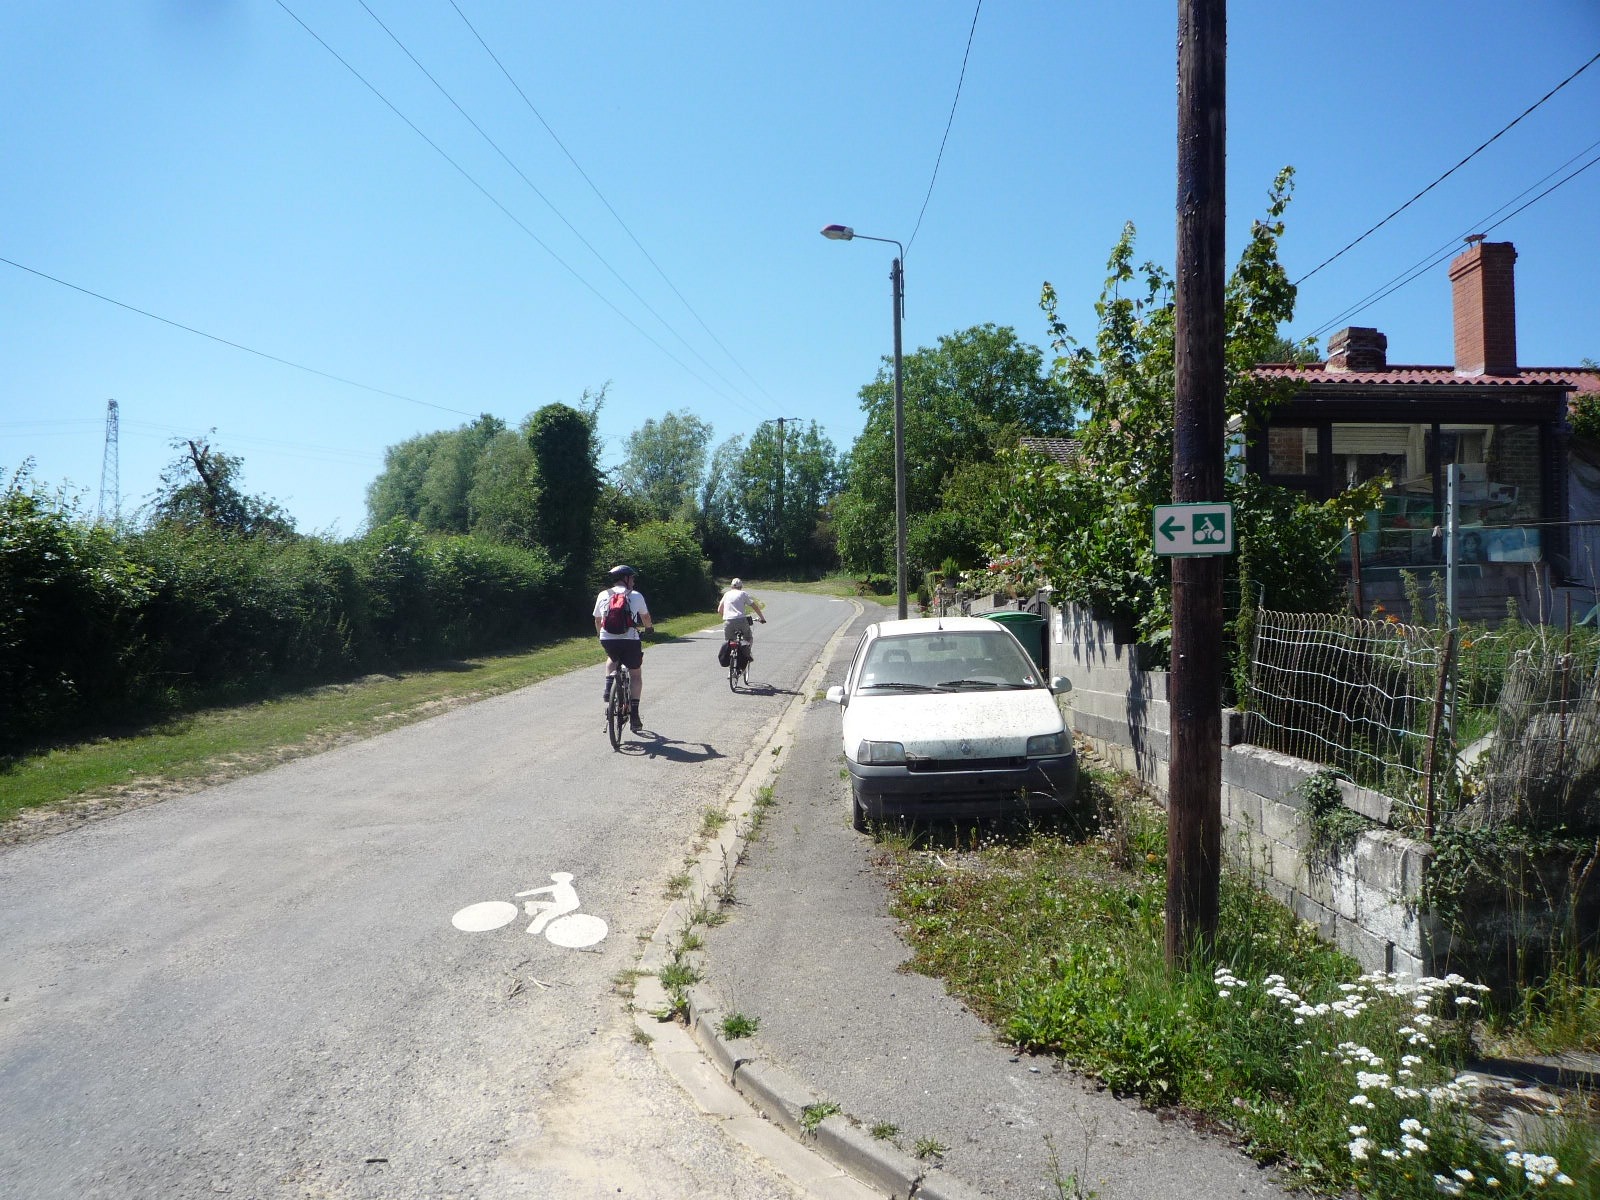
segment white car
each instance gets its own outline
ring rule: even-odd
[[[1015,636],[1001,624],[984,618],[947,617],[881,622],[866,628],[843,685],[828,688],[827,699],[842,706],[843,747],[851,779],[853,824],[859,831],[886,817],[975,817],[1072,803],[1079,765],[1055,695],[1071,688],[1065,677],[1047,680]]]

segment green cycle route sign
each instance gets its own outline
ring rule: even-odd
[[[1153,516],[1154,547],[1156,555],[1185,557],[1230,554],[1234,552],[1234,531],[1232,503],[1218,502],[1155,506]]]

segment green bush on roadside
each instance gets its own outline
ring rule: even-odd
[[[508,546],[468,536],[426,535],[404,518],[387,522],[357,540],[248,536],[168,523],[122,532],[88,521],[70,497],[45,492],[19,470],[0,494],[0,753],[10,753],[99,724],[151,721],[182,707],[527,644],[555,630],[582,627],[588,599],[576,615],[561,603],[557,567],[543,550]]]

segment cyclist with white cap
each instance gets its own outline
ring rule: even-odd
[[[642,644],[640,629],[653,632],[653,622],[643,595],[634,589],[635,571],[629,566],[620,563],[607,573],[612,583],[597,595],[593,610],[594,626],[608,659],[603,694],[604,701],[609,702],[618,663],[626,666],[631,674],[630,727],[636,733],[641,731],[640,700],[642,693]]]
[[[749,613],[753,612],[760,623],[766,623],[763,604],[743,587],[742,580],[736,576],[718,603],[717,614],[725,620],[724,635],[726,641],[733,641],[740,632],[752,647],[751,660],[753,662],[753,630]]]

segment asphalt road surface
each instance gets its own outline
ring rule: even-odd
[[[604,738],[598,666],[216,788],[127,812],[0,853],[0,1195],[22,1197],[599,1197],[793,1197],[793,1186],[707,1123],[634,1038],[625,1011],[626,974],[667,905],[667,887],[701,828],[702,814],[730,793],[752,761],[754,741],[785,707],[852,606],[826,597],[769,595],[769,625],[758,627],[753,694],[732,695],[715,659],[717,631],[647,649],[642,734],[614,753]],[[474,903],[489,925],[566,872],[582,915],[606,922],[604,940],[575,948],[595,922],[551,920],[550,935],[527,932],[540,910],[474,933],[456,929],[451,917]]]

